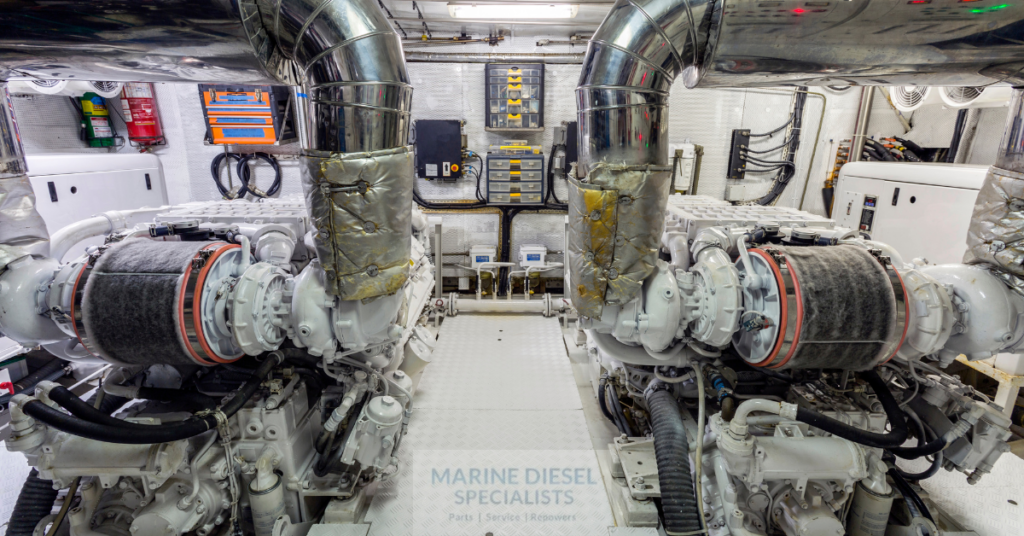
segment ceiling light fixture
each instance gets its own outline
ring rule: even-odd
[[[483,4],[461,3],[448,3],[450,17],[464,19],[551,19],[574,18],[577,14],[580,5],[574,4],[551,4],[525,3],[515,4]]]

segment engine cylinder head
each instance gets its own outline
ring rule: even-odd
[[[760,277],[760,289],[745,289],[745,294],[760,293],[765,299],[758,301],[745,296],[746,311],[733,340],[737,352],[751,365],[776,369],[818,369],[867,370],[890,359],[897,352],[906,336],[908,299],[901,277],[897,271],[861,247],[849,245],[823,247],[787,247],[775,246],[748,250],[754,265],[765,267],[766,277]],[[738,270],[746,277],[744,266],[739,262]]]
[[[231,264],[237,264],[242,252],[238,245],[221,242],[167,242],[144,239],[130,239],[110,247],[92,265],[85,268],[76,279],[72,312],[77,337],[91,353],[112,363],[129,365],[190,364],[212,365],[231,362],[245,355],[235,344],[225,324],[216,320],[223,317],[225,292],[219,292],[224,279],[235,271]]]

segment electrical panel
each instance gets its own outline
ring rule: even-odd
[[[529,131],[536,132],[543,131],[544,64],[486,64],[485,89],[485,131]]]
[[[750,145],[750,131],[737,129],[732,131],[732,140],[729,158],[729,166],[726,175],[728,179],[743,179],[745,175],[745,171],[747,159],[747,150]]]
[[[546,260],[547,250],[546,246],[537,244],[524,244],[519,246],[519,264],[522,268],[535,267],[542,267],[546,266]]]
[[[487,156],[487,200],[489,204],[502,205],[514,204],[519,205],[543,205],[547,194],[544,167],[544,157],[540,146],[528,146],[525,141],[506,141],[504,145],[491,147]]]
[[[275,145],[297,139],[290,118],[290,90],[287,86],[210,84],[199,84],[199,92],[207,127],[206,141],[218,145]]]
[[[470,249],[471,268],[476,268],[482,264],[492,263],[498,261],[496,246],[479,245],[473,245]]]
[[[453,181],[463,176],[462,162],[463,138],[461,131],[461,120],[418,120],[415,124],[415,159],[417,176],[430,180]]]

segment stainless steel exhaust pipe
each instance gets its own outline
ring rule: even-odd
[[[300,86],[295,92],[304,157],[303,182],[309,208],[317,226],[317,252],[330,280],[329,291],[349,301],[392,293],[403,285],[407,272],[411,233],[410,214],[413,178],[411,149],[407,147],[412,90],[403,58],[400,37],[395,33],[375,0],[165,0],[146,7],[133,0],[47,2],[30,0],[0,5],[0,18],[6,30],[0,40],[0,79],[52,79],[266,83]],[[38,219],[30,195],[18,197],[18,210]],[[8,243],[3,233],[0,242]]]

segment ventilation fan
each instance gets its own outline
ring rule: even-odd
[[[87,91],[93,92],[104,98],[109,98],[119,96],[123,83],[119,82],[99,81],[94,81],[86,83],[92,88]]]
[[[13,81],[9,83],[9,89],[12,94],[42,94],[49,95],[60,94],[67,87],[68,82],[64,80],[31,80],[27,81]]]
[[[931,87],[915,86],[892,86],[889,91],[892,102],[895,107],[902,112],[911,112],[926,104],[942,102],[936,92]]]
[[[983,87],[957,86],[939,88],[941,97],[944,103],[951,108],[981,108],[1006,106],[1012,93],[1010,86],[989,86]]]

